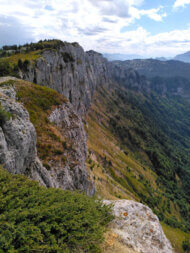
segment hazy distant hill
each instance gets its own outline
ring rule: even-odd
[[[155,58],[156,60],[163,61],[168,61],[170,59],[168,58],[162,57],[159,57]]]
[[[183,54],[180,54],[175,57],[174,60],[176,60],[184,62],[190,63],[190,51],[187,52]]]
[[[145,58],[143,57],[138,55],[132,54],[108,54],[106,53],[102,55],[110,61],[120,60],[123,61],[127,60],[140,59]]]

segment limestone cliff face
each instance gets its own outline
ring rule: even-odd
[[[63,159],[57,162],[53,161],[49,164],[51,168],[50,170],[43,166],[37,155],[36,142],[37,137],[35,128],[31,122],[27,111],[21,103],[17,102],[16,97],[16,90],[13,82],[13,85],[1,85],[0,90],[0,103],[3,110],[11,115],[10,119],[8,119],[0,125],[0,164],[10,172],[14,174],[24,174],[35,180],[39,181],[43,185],[47,187],[53,187],[71,190],[80,190],[89,195],[93,195],[95,191],[94,185],[88,175],[85,164],[87,153],[86,134],[84,130],[82,121],[75,112],[72,105],[68,102],[66,102],[62,105],[58,106],[49,114],[49,121],[56,126],[60,136],[63,136],[66,146],[62,155]],[[0,82],[8,81],[11,78],[3,78]],[[13,77],[12,79],[16,81]]]
[[[44,85],[49,87],[64,95],[73,105],[76,111],[82,116],[87,110],[89,108],[92,96],[97,85],[101,85],[108,84],[110,81],[109,64],[107,60],[101,56],[102,55],[93,51],[84,52],[83,48],[76,43],[74,44],[66,43],[57,50],[47,50],[43,52],[41,57],[37,59],[34,65],[30,64],[27,71],[23,72],[20,72],[20,78],[36,83],[40,85]]]
[[[1,87],[0,90],[0,102],[3,109],[11,114],[10,120],[6,120],[0,127],[0,163],[10,172],[14,174],[24,174],[28,175],[32,178],[39,181],[43,185],[49,187],[53,187],[54,183],[48,172],[42,165],[37,155],[36,146],[36,132],[34,127],[30,121],[28,112],[26,110],[20,103],[16,102],[16,94],[15,90],[11,87],[5,88]]]
[[[150,82],[144,77],[138,74],[138,72],[132,69],[128,69],[125,65],[109,62],[100,54],[92,50],[85,52],[79,44],[75,43],[62,43],[64,44],[57,49],[49,50],[45,50],[35,62],[35,64],[30,64],[27,70],[23,70],[19,72],[21,78],[35,83],[49,87],[64,95],[70,101],[78,115],[83,116],[87,111],[89,107],[95,90],[97,86],[104,86],[108,88],[115,83],[122,85],[129,88],[146,92],[149,92],[150,88]]]
[[[65,156],[64,168],[62,164],[50,164],[54,171],[53,173],[58,187],[74,190],[77,189],[85,192],[89,195],[93,195],[95,191],[94,186],[92,182],[89,178],[85,165],[87,154],[87,146],[86,142],[87,138],[83,126],[82,121],[74,111],[72,106],[70,103],[66,103],[61,106],[57,108],[50,114],[49,118],[50,122],[54,123],[60,130],[66,141],[65,143],[66,147],[63,155]]]

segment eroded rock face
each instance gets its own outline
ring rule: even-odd
[[[49,120],[58,127],[58,130],[65,139],[65,151],[63,155],[64,162],[59,163],[51,162],[51,170],[49,171],[43,166],[37,155],[36,144],[36,132],[34,127],[29,118],[29,114],[22,104],[16,101],[16,93],[13,86],[2,86],[0,89],[0,104],[5,111],[11,114],[11,118],[0,125],[0,164],[10,172],[14,174],[24,174],[35,180],[39,181],[43,185],[49,187],[53,187],[71,190],[81,190],[89,195],[93,195],[95,191],[94,185],[88,175],[85,164],[87,153],[86,134],[84,130],[82,121],[75,112],[71,104],[67,102],[55,109],[49,116]],[[0,81],[4,82],[11,79],[7,78]]]
[[[113,222],[113,229],[116,234],[120,237],[123,243],[127,246],[132,248],[136,251],[142,253],[172,253],[173,251],[172,247],[170,243],[166,237],[159,222],[159,220],[157,216],[153,214],[152,210],[148,207],[140,203],[133,201],[127,200],[107,201],[106,199],[105,204],[113,204],[113,212],[116,218]]]
[[[97,85],[104,85],[109,83],[110,77],[108,65],[108,61],[104,58],[100,54],[93,51],[85,52],[82,47],[77,44],[74,45],[69,43],[67,43],[56,50],[46,50],[39,59],[36,60],[35,65],[31,64],[26,72],[20,72],[20,78],[36,83],[40,85],[44,85],[51,88],[64,95],[70,101],[73,106],[75,110],[79,115],[83,115],[89,108],[92,96]]]
[[[37,156],[36,147],[36,132],[34,127],[30,121],[28,112],[26,110],[20,103],[16,102],[16,93],[13,87],[0,87],[0,103],[3,109],[11,114],[11,118],[0,125],[0,163],[10,172],[14,174],[25,174],[36,180],[40,181],[41,184],[49,187],[53,187],[54,183],[48,172],[42,165],[40,161]]]
[[[20,78],[42,85],[49,87],[64,95],[70,101],[78,115],[83,116],[89,108],[96,87],[101,86],[108,88],[116,83],[124,86],[128,88],[146,92],[150,92],[150,82],[146,80],[146,78],[138,74],[138,72],[132,69],[127,68],[122,64],[117,64],[114,62],[109,62],[100,54],[92,50],[85,52],[79,44],[71,44],[65,42],[59,49],[53,50],[47,50],[42,53],[41,57],[36,60],[35,64],[31,63],[28,67],[27,71],[20,71]]]
[[[89,195],[93,195],[95,191],[94,185],[89,178],[85,165],[87,154],[87,145],[86,143],[87,139],[86,134],[84,130],[82,121],[74,111],[72,106],[70,103],[66,103],[61,106],[52,112],[49,117],[50,122],[56,124],[61,130],[62,135],[64,136],[66,141],[65,144],[66,145],[64,153],[65,161],[64,168],[60,166],[55,167],[53,163],[52,166],[56,172],[56,174],[54,173],[58,187],[61,187],[65,189],[69,189],[73,190],[77,189],[85,192]]]

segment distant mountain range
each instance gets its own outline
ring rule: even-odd
[[[154,59],[161,61],[166,61],[171,59],[172,58],[159,57],[158,57]]]
[[[119,60],[123,61],[128,60],[138,59],[142,59],[146,58],[139,55],[131,54],[110,54],[106,53],[102,55],[104,56],[104,57],[108,59],[108,61],[112,61]]]
[[[144,75],[148,78],[153,78],[157,76],[165,78],[178,77],[186,78],[186,79],[190,80],[190,64],[188,63],[181,62],[176,60],[162,61],[157,60],[153,59],[135,59],[137,60],[118,61],[114,61],[114,64],[120,67],[127,69],[135,69],[139,74]]]
[[[114,61],[118,60],[122,61],[129,60],[141,59],[145,59],[147,58],[139,55],[127,54],[104,54],[102,55],[110,61]],[[190,51],[187,52],[183,54],[180,54],[174,57],[175,58],[167,57],[156,57],[155,60],[164,61],[172,60],[181,61],[186,63],[190,63]]]

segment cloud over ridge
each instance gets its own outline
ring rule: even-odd
[[[23,42],[29,42],[47,38],[57,38],[66,41],[78,41],[86,50],[93,49],[101,52],[114,53],[130,53],[141,54],[149,56],[156,56],[162,53],[172,55],[177,48],[179,52],[179,46],[183,44],[183,50],[189,47],[186,42],[190,40],[189,29],[186,27],[182,30],[175,29],[174,31],[163,32],[159,32],[154,36],[148,29],[144,27],[142,21],[144,20],[153,26],[159,23],[164,23],[168,15],[164,6],[158,5],[154,7],[144,7],[145,0],[70,0],[66,1],[58,0],[32,0],[28,1],[0,0],[0,7],[1,11],[0,18],[0,46],[6,43],[11,44]],[[176,0],[176,5],[186,5],[190,0]],[[1,28],[10,25],[11,29],[7,29],[7,33]],[[12,31],[18,31],[16,34]]]

